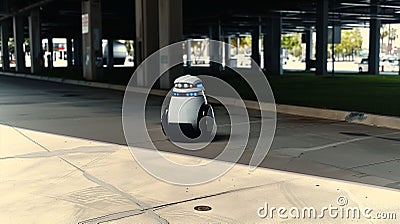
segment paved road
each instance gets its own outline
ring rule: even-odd
[[[358,182],[400,189],[400,131],[332,121],[278,114],[276,135],[271,149],[266,159],[262,162],[261,166],[270,168]],[[114,91],[15,78],[0,76],[0,123],[45,132],[126,145],[123,134],[121,120],[121,108],[123,93]],[[162,145],[168,141],[160,135],[160,128],[157,115],[161,98],[152,97],[150,101],[150,112],[155,115],[150,116],[150,124],[157,142]],[[206,158],[213,158],[218,151],[212,149],[204,151],[179,151],[179,153],[193,155]],[[252,124],[252,129],[250,142],[257,137],[258,111],[250,111]],[[252,147],[250,143],[239,162],[243,164],[247,164],[252,154]],[[226,133],[219,133],[216,146],[226,144],[227,138]],[[174,152],[178,152],[176,148],[167,145],[163,150]],[[216,107],[217,116],[225,114],[223,108]]]

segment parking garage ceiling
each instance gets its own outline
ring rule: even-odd
[[[273,5],[264,0],[254,0],[250,1],[238,0],[183,0],[184,32],[185,36],[207,36],[209,32],[209,26],[220,24],[223,35],[234,35],[240,33],[246,33],[263,24],[268,17],[280,14],[282,19],[283,32],[301,32],[308,29],[313,29],[316,23],[316,10],[317,0],[285,0],[275,1]],[[82,0],[1,0],[0,5],[0,21],[10,20],[13,15],[27,13],[31,7],[41,7],[43,37],[73,37],[81,34],[81,8]],[[381,19],[382,23],[400,23],[400,0],[331,0],[329,4],[329,25],[340,26],[344,28],[361,27],[368,27],[370,19]],[[117,39],[133,39],[135,27],[134,0],[102,0],[103,37]],[[380,6],[377,14],[371,13],[374,6]],[[25,32],[27,36],[28,31],[26,22]]]

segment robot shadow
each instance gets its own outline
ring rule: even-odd
[[[171,140],[175,142],[186,143],[199,143],[210,142],[210,139],[206,138],[202,138],[201,136],[197,138],[182,138],[176,137]],[[211,143],[214,142],[221,142],[228,141],[230,137],[230,135],[228,134],[220,134],[216,133],[216,134],[212,140],[211,139]]]
[[[230,137],[230,135],[228,134],[219,134],[217,133],[214,138],[213,141],[214,142],[228,141]]]

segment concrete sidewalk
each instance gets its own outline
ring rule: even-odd
[[[400,197],[399,191],[373,186],[262,168],[249,173],[247,165],[237,165],[225,175],[209,183],[190,187],[169,184],[156,179],[144,171],[134,160],[127,146],[119,145],[52,134],[8,126],[0,124],[0,192],[2,193],[0,219],[0,223],[156,223],[347,223],[351,222],[366,223],[398,223],[400,208],[398,204]],[[349,219],[338,217],[333,219],[326,211],[323,218],[282,219],[275,210],[272,217],[260,218],[256,212],[268,203],[268,209],[282,207],[288,210],[294,207],[300,210],[304,207],[314,207],[320,216],[322,207],[334,206],[345,209],[355,207],[361,210],[368,208],[372,209],[370,220],[362,216],[358,219]],[[164,152],[163,153],[183,161],[188,161],[194,157]],[[211,206],[211,211],[197,211],[193,208],[199,205]],[[380,212],[384,212],[394,220],[378,219]],[[338,205],[347,201],[343,206]],[[208,159],[196,158],[204,161]]]

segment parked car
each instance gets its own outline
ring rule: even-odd
[[[117,41],[113,41],[113,56],[114,64],[117,65],[124,65],[126,58],[128,54],[127,51],[127,47],[122,43]],[[108,48],[108,44],[103,44],[103,64],[107,64]]]
[[[390,57],[383,59],[381,62],[381,70],[384,71],[393,71],[391,72],[399,71],[399,61],[394,57]]]
[[[368,58],[362,58],[362,59],[358,64],[358,70],[360,73],[364,72],[368,72]]]
[[[382,71],[389,71],[394,72],[399,71],[399,60],[398,60],[395,58],[384,58],[379,61],[379,70]],[[363,58],[358,64],[358,70],[360,73],[364,72],[368,72],[368,58]]]

